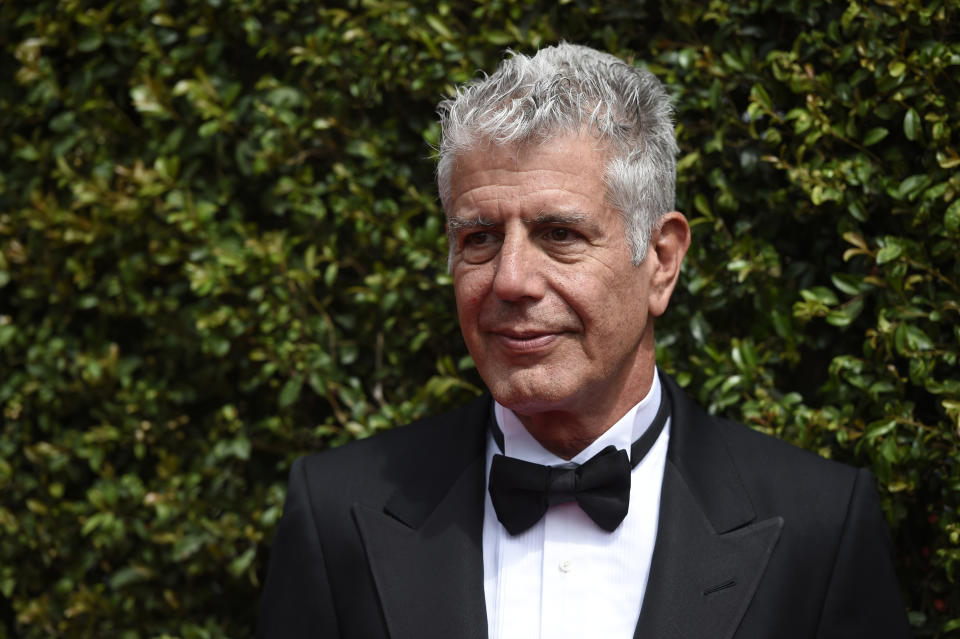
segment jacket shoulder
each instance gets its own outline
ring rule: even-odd
[[[808,543],[821,543],[837,535],[847,520],[849,511],[858,494],[869,494],[872,501],[876,499],[875,481],[870,473],[836,461],[826,459],[814,453],[730,420],[715,419],[715,426],[722,435],[741,481],[760,519],[782,513],[791,524],[789,536],[800,533]]]
[[[316,491],[314,495],[342,502],[360,498],[384,499],[400,485],[423,480],[445,474],[448,469],[459,468],[484,451],[491,400],[486,394],[469,403],[447,412],[432,416],[327,450],[297,458],[290,476],[301,475],[308,486],[326,487],[322,492]]]
[[[768,434],[758,431],[743,424],[722,418],[715,418],[716,426],[721,432],[740,469],[748,475],[754,475],[771,479],[792,477],[794,481],[819,483],[826,482],[834,486],[838,482],[848,482],[853,481],[857,468],[829,459]]]
[[[770,516],[789,512],[809,514],[813,512],[830,512],[829,517],[842,519],[858,477],[857,469],[822,457],[781,440],[730,420],[709,415],[670,378],[665,377],[665,384],[673,401],[676,426],[671,432],[671,450],[674,459],[689,479],[697,483],[702,492],[711,492],[710,485],[718,479],[709,469],[725,468],[737,478],[724,476],[743,487],[759,516]]]

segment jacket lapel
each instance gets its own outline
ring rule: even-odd
[[[783,527],[782,517],[759,521],[717,427],[667,375],[660,375],[673,402],[670,448],[663,481],[658,531],[645,597],[636,629],[635,638],[728,639],[733,636],[756,590]],[[491,398],[484,396],[469,413],[467,423],[446,425],[452,441],[439,442],[433,449],[455,451],[439,470],[425,457],[410,464],[417,476],[397,483],[399,487],[383,508],[357,503],[352,510],[362,538],[391,639],[459,638],[484,639],[487,635],[483,582],[482,527],[484,492],[484,453]]]
[[[710,420],[669,377],[661,375],[665,387],[673,402],[671,437],[663,482],[659,525],[649,579],[635,637],[728,639],[733,636],[751,600],[783,527],[783,519],[779,517],[758,521],[747,493],[742,485],[724,439]]]
[[[469,423],[449,423],[445,427],[458,442],[431,442],[432,450],[445,450],[448,456],[442,464],[432,463],[428,454],[411,464],[411,481],[396,483],[400,487],[381,509],[358,503],[353,506],[353,515],[362,539],[391,639],[458,638],[481,639],[487,636],[485,603],[483,585],[482,531],[484,493],[484,449],[491,398],[484,396],[476,410],[469,413]]]

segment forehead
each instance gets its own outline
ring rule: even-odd
[[[608,156],[601,142],[589,135],[566,135],[542,142],[520,145],[481,144],[458,155],[451,173],[448,215],[452,217],[476,213],[475,209],[512,207],[527,208],[584,205],[603,206],[606,202],[605,172]]]

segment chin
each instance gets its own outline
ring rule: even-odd
[[[481,375],[495,400],[505,407],[519,414],[531,414],[560,408],[569,401],[572,392],[558,375],[531,369],[524,369],[510,373],[499,371],[489,376],[481,369]]]

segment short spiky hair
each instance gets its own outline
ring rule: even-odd
[[[438,110],[442,129],[437,174],[439,193],[445,209],[449,206],[451,176],[457,156],[485,143],[516,145],[542,143],[565,133],[591,132],[606,144],[610,154],[605,177],[609,202],[623,215],[635,265],[643,261],[653,229],[662,215],[674,208],[677,145],[675,140],[670,99],[656,77],[648,71],[631,66],[614,56],[583,46],[563,43],[539,51],[532,57],[511,52],[493,75],[485,76],[459,87],[455,96],[440,103]]]

